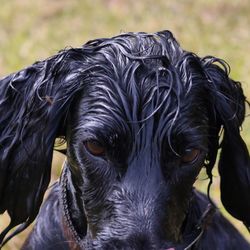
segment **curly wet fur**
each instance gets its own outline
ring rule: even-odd
[[[63,137],[67,142],[67,160],[66,167],[70,173],[68,177],[71,184],[66,188],[71,194],[69,199],[71,216],[75,228],[81,239],[81,244],[90,249],[121,249],[159,249],[178,245],[183,239],[184,226],[188,214],[192,213],[191,199],[199,204],[208,203],[195,197],[192,187],[201,168],[206,167],[209,178],[213,179],[211,172],[215,162],[219,147],[219,133],[223,128],[222,150],[219,165],[221,180],[221,196],[224,206],[233,216],[242,221],[249,227],[250,223],[250,163],[248,151],[239,131],[245,115],[245,98],[240,83],[230,79],[228,65],[223,60],[212,57],[201,58],[192,53],[182,50],[170,32],[164,31],[153,34],[139,33],[129,33],[110,38],[91,41],[80,48],[72,48],[65,50],[46,60],[38,62],[23,70],[8,76],[1,80],[0,90],[0,214],[7,210],[11,218],[10,224],[0,236],[1,242],[12,227],[19,226],[14,234],[25,229],[36,218],[49,182],[54,142],[57,137]],[[97,141],[106,148],[105,155],[98,157],[91,155],[85,147],[86,141]],[[180,160],[186,149],[198,148],[201,153],[193,164],[185,164]],[[235,236],[235,242],[248,250],[246,242],[239,236]],[[32,246],[42,244],[33,232]],[[43,230],[42,224],[43,216],[40,215],[36,229]],[[51,223],[48,230],[58,227],[58,232],[63,229],[58,224]],[[219,226],[229,223],[224,220],[213,223]],[[54,200],[60,212],[60,203],[56,195]],[[216,244],[222,246],[220,233]],[[214,225],[211,235],[215,236],[216,229]],[[233,229],[227,229],[231,233],[237,235]],[[204,239],[204,246],[210,244]]]

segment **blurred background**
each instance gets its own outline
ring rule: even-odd
[[[143,0],[40,0],[33,1],[26,0],[0,0],[0,78],[31,64],[36,61],[43,59],[57,53],[57,51],[66,47],[79,47],[90,39],[113,36],[122,32],[137,31],[154,32],[167,29],[171,30],[183,48],[194,52],[200,56],[211,55],[225,59],[231,65],[231,77],[242,82],[246,94],[250,100],[250,0],[183,0],[173,1],[159,0],[155,1]],[[225,212],[220,202],[219,185],[219,178],[216,170],[212,189],[212,197],[223,212],[242,233],[250,242],[250,236],[242,225]],[[29,230],[17,236],[2,249],[11,250],[19,249]],[[54,154],[52,182],[57,178],[64,158],[59,152]],[[247,116],[242,132],[250,150],[250,120]],[[199,189],[206,191],[207,182],[205,174],[202,172],[196,184]],[[8,217],[3,214],[0,218],[0,231],[8,224]]]

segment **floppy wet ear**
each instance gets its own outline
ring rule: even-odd
[[[214,115],[214,119],[216,126],[222,127],[224,131],[221,146],[221,152],[219,162],[219,173],[221,177],[221,182],[220,186],[221,190],[221,199],[224,206],[229,213],[236,218],[242,221],[249,229],[250,225],[250,159],[247,147],[240,134],[240,128],[245,116],[245,109],[246,99],[243,93],[240,83],[234,81],[228,77],[228,72],[226,63],[215,58],[204,58],[203,61],[205,70],[208,80],[208,87],[210,102]]]
[[[83,81],[76,79],[81,76],[78,71],[84,67],[82,64],[84,57],[81,49],[71,49],[62,52],[44,61],[38,62],[27,68],[0,80],[0,187],[0,213],[8,212],[11,220],[9,225],[0,235],[0,245],[3,240],[10,229],[22,223],[14,234],[26,228],[35,218],[38,212],[46,189],[49,183],[54,142],[56,137],[64,135],[63,128],[63,123],[66,118],[67,111],[76,92],[80,90],[83,86]]]

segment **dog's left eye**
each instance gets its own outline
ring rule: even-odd
[[[89,153],[90,153],[95,156],[102,156],[104,155],[106,151],[105,147],[101,145],[98,141],[86,141],[88,142],[84,142],[86,143],[84,144]]]
[[[200,149],[192,148],[194,149],[189,149],[185,151],[185,152],[181,157],[181,161],[184,163],[192,163],[196,161],[199,157],[200,153]]]

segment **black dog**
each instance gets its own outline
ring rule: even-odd
[[[227,220],[216,210],[210,199],[194,190],[193,185],[202,167],[205,167],[211,184],[213,167],[220,147],[219,171],[221,178],[221,199],[226,209],[249,228],[250,224],[250,160],[247,148],[240,135],[239,128],[244,120],[246,100],[239,83],[229,78],[227,63],[214,57],[201,58],[182,49],[169,31],[164,31],[153,34],[139,33],[126,33],[113,38],[90,41],[81,48],[67,49],[48,59],[37,63],[17,73],[12,74],[1,80],[0,93],[0,214],[7,210],[11,219],[9,226],[2,232],[0,242],[4,243],[31,223],[39,213],[36,225],[22,249],[153,249],[157,250],[178,249],[250,249],[249,245]],[[67,143],[67,159],[59,182],[53,186],[50,195],[39,212],[43,197],[49,183],[54,142],[57,137],[64,137]],[[18,225],[16,231],[8,236],[9,230]]]

